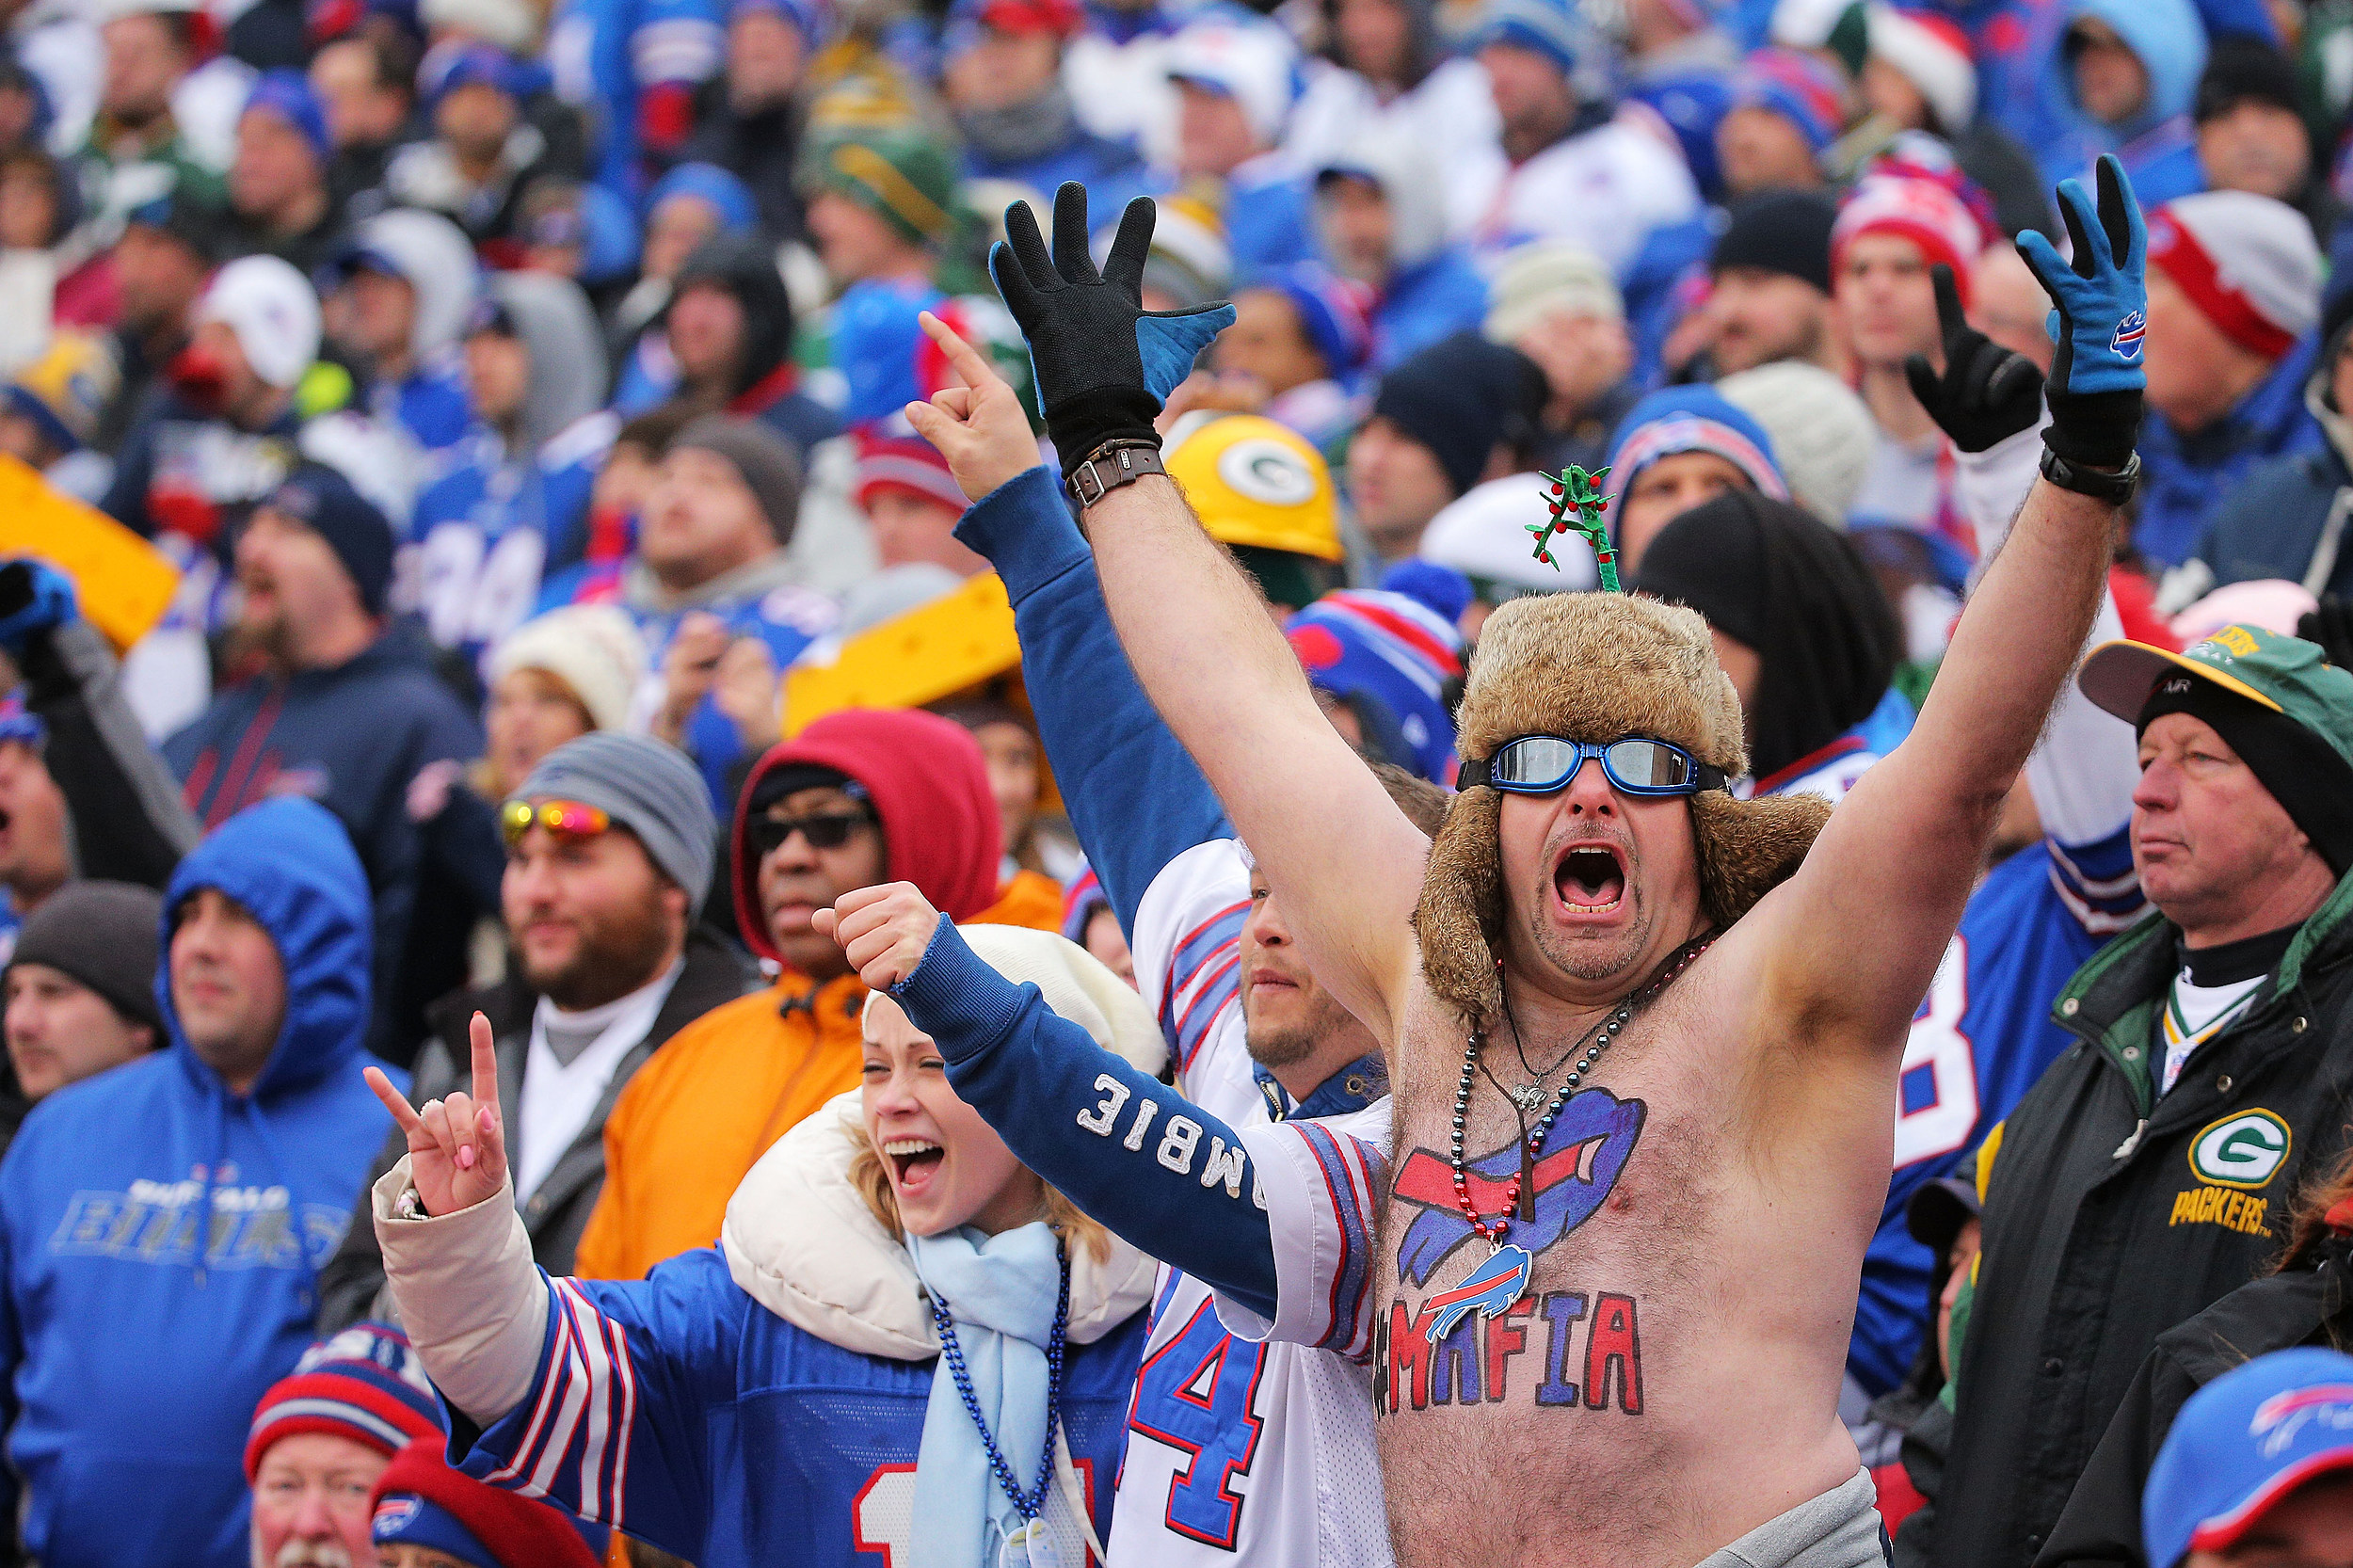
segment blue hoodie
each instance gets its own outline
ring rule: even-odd
[[[2118,153],[2144,209],[2205,187],[2189,117],[2207,54],[2207,33],[2191,0],[2069,0],[2054,8],[2040,37],[2046,51],[2043,81],[2033,104],[2011,120],[2025,146],[2035,149],[2047,184],[2073,176],[2089,181],[2092,164],[2103,152]],[[2090,118],[2077,99],[2073,70],[2063,45],[2067,29],[2081,17],[2096,20],[2109,26],[2140,59],[2149,80],[2148,97],[2139,114],[2114,126]]]
[[[216,888],[251,912],[274,940],[286,970],[286,1023],[250,1095],[233,1095],[183,1035],[165,968],[156,982],[168,1048],[56,1092],[35,1108],[0,1166],[0,1345],[10,1464],[30,1496],[24,1544],[48,1568],[244,1568],[249,1558],[242,1449],[255,1403],[312,1342],[316,1271],[333,1252],[389,1120],[359,1076],[370,1007],[371,904],[361,866],[336,818],[311,801],[282,798],[244,810],[199,844],[177,868],[165,896],[167,952],[174,911],[200,888]],[[195,1216],[214,1215],[206,1256],[194,1256]]]

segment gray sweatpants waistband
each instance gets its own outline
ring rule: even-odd
[[[1876,1488],[1869,1473],[1860,1469],[1854,1478],[1784,1512],[1708,1557],[1698,1568],[1884,1568],[1887,1560],[1881,1543],[1881,1520],[1876,1507]]]

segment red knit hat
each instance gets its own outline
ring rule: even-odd
[[[243,1460],[249,1483],[269,1448],[281,1439],[301,1432],[321,1432],[359,1443],[390,1457],[414,1438],[440,1442],[445,1434],[439,1402],[415,1351],[399,1332],[382,1324],[361,1323],[314,1344],[304,1352],[292,1372],[264,1392],[253,1415]]]
[[[857,464],[854,479],[854,499],[862,509],[870,504],[870,497],[878,490],[898,489],[929,500],[961,514],[968,504],[945,457],[928,441],[917,437],[888,437],[862,431],[857,437]]]
[[[1947,184],[1927,175],[1876,171],[1861,180],[1841,206],[1831,235],[1833,282],[1842,268],[1845,251],[1855,239],[1866,233],[1892,232],[1915,242],[1929,264],[1945,264],[1951,267],[1964,305],[1969,298],[1972,265],[1987,244],[1987,232],[1977,215]]]
[[[885,847],[884,876],[912,883],[934,905],[956,920],[970,920],[997,902],[1001,847],[1000,821],[982,752],[968,731],[949,719],[920,710],[850,710],[825,715],[763,755],[745,781],[730,832],[739,929],[755,954],[780,962],[766,931],[757,888],[758,861],[746,843],[746,826],[768,777],[785,769],[827,770],[856,782],[872,802]]]
[[[604,1534],[600,1527],[585,1525],[552,1506],[488,1485],[449,1466],[444,1459],[441,1440],[418,1440],[402,1449],[379,1478],[371,1499],[374,1538],[380,1543],[410,1538],[448,1554],[454,1546],[465,1560],[472,1560],[474,1545],[495,1560],[495,1568],[601,1568],[603,1554],[591,1546],[586,1530]],[[458,1539],[414,1527],[453,1520],[464,1534]]]

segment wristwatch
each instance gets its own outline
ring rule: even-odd
[[[2141,472],[2141,463],[2137,452],[2131,454],[2122,469],[2111,473],[2071,463],[2045,445],[2039,467],[2043,477],[2056,486],[2121,507],[2133,498]]]
[[[1073,471],[1066,484],[1081,508],[1092,507],[1112,491],[1149,474],[1166,472],[1157,442],[1128,440],[1109,441],[1095,451]]]

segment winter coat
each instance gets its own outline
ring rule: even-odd
[[[249,911],[268,934],[286,969],[286,1022],[250,1093],[233,1093],[187,1043],[163,975],[157,982],[168,1048],[58,1091],[35,1107],[0,1167],[0,1247],[5,1247],[5,1294],[0,1296],[0,1393],[12,1422],[7,1458],[27,1495],[24,1542],[50,1568],[247,1568],[248,1496],[240,1460],[254,1403],[312,1342],[318,1270],[332,1253],[387,1117],[360,1077],[369,1014],[370,913],[361,868],[337,821],[315,803],[288,799],[262,803],[230,820],[183,860],[165,895],[166,920],[200,888],[216,888]],[[210,1218],[201,1256],[195,1243],[200,1216]]]
[[[918,1460],[940,1342],[908,1251],[880,1224],[848,1176],[851,1155],[864,1137],[855,1096],[842,1096],[766,1153],[728,1206],[725,1240],[665,1262],[646,1282],[531,1281],[549,1293],[549,1333],[524,1400],[486,1429],[458,1436],[459,1464],[476,1477],[545,1488],[548,1498],[710,1568],[792,1563],[860,1568],[882,1556],[906,1561]],[[1100,1262],[1082,1248],[1073,1256],[1062,1406],[1070,1465],[1060,1483],[1064,1496],[1084,1496],[1096,1538],[1109,1536],[1112,1496],[1156,1265],[1116,1240]],[[607,1350],[582,1356],[574,1333]],[[1035,1455],[1016,1462],[1033,1479]]]
[[[162,753],[183,782],[184,800],[209,829],[253,802],[279,795],[300,795],[322,802],[345,825],[374,890],[376,1021],[371,1039],[380,1054],[406,1063],[423,1031],[418,1020],[392,1016],[393,982],[408,936],[422,851],[421,836],[406,808],[406,791],[429,762],[470,760],[480,753],[483,739],[474,719],[434,677],[421,638],[397,627],[340,667],[301,671],[289,678],[257,676],[216,696],[201,714],[165,743]]]
[[[2203,1384],[2260,1354],[2309,1343],[2344,1348],[2330,1327],[2348,1304],[2343,1247],[2318,1268],[2271,1275],[2248,1283],[2157,1339],[2106,1430],[2035,1564],[2041,1568],[2146,1568],[2140,1501],[2151,1467],[2182,1405]]]
[[[2347,877],[2308,920],[2241,1016],[2192,1054],[2173,1089],[2158,1098],[2159,1017],[2178,960],[2179,928],[2153,915],[2103,950],[2073,979],[2056,1003],[2055,1019],[2076,1039],[1980,1149],[1984,1244],[1958,1363],[1956,1420],[1941,1494],[1933,1494],[1932,1562],[1951,1568],[2025,1568],[2049,1537],[2077,1480],[2157,1337],[2249,1280],[2282,1245],[2287,1208],[2305,1181],[2339,1158],[2353,1124],[2353,877]]]
[[[2314,594],[2353,594],[2353,551],[2345,550],[2346,527],[2353,519],[2353,469],[2348,469],[2346,453],[2353,450],[2353,424],[2328,405],[2327,370],[2316,366],[2304,389],[2304,403],[2325,438],[2311,450],[2257,463],[2221,500],[2196,554],[2217,584],[2273,579],[2299,582]]]
[[[2188,559],[2198,548],[2213,519],[2260,461],[2322,449],[2326,440],[2304,402],[2305,386],[2313,373],[2318,351],[2313,337],[2298,343],[2231,412],[2201,431],[2184,436],[2153,408],[2144,417],[2137,447],[2144,470],[2133,543],[2153,561],[2169,568]]]
[[[520,1207],[536,1262],[553,1275],[572,1273],[576,1250],[604,1181],[604,1121],[632,1076],[682,1028],[758,984],[758,973],[739,952],[697,926],[690,934],[680,972],[642,1040],[620,1058],[586,1124],[554,1167]],[[471,1075],[470,1019],[478,1009],[491,1021],[498,1059],[501,1104],[520,1107],[537,997],[516,970],[497,984],[447,996],[427,1012],[434,1033],[416,1059],[415,1104],[467,1087]],[[368,1318],[389,1319],[381,1251],[372,1225],[352,1224],[321,1277],[318,1331],[323,1336]],[[367,1191],[407,1153],[406,1137],[396,1129],[388,1135],[359,1193],[363,1208]],[[509,1118],[509,1155],[516,1158],[519,1127]]]
[[[2201,189],[2204,184],[2188,119],[2206,56],[2206,34],[2191,0],[2063,0],[2034,22],[2036,57],[2043,62],[2041,80],[2030,105],[2006,123],[2021,143],[2037,153],[2046,186],[2067,177],[2087,177],[2091,165],[2102,152],[2118,153],[2145,209]],[[2094,120],[2082,107],[2062,42],[2067,29],[2079,18],[2092,18],[2109,26],[2138,57],[2148,77],[2144,106],[2130,120],[2115,126]]]

